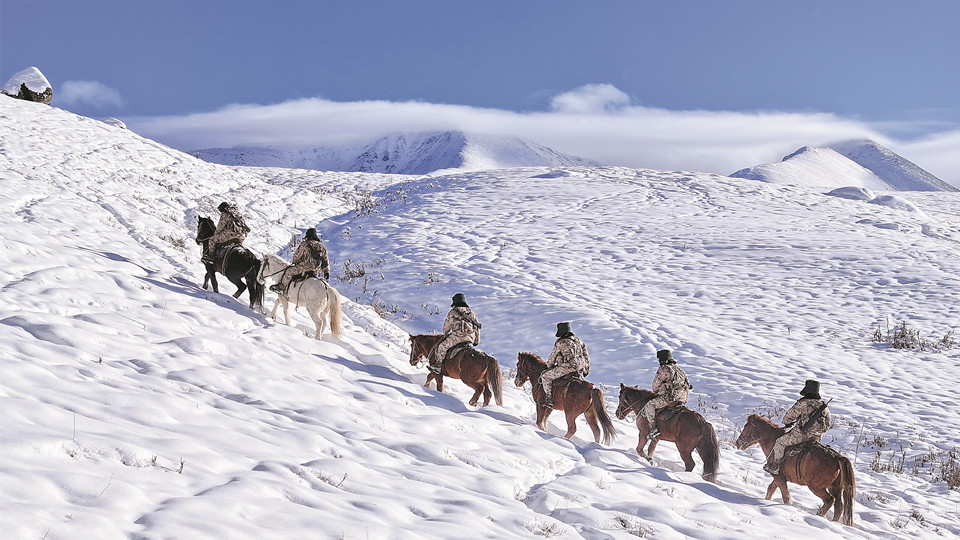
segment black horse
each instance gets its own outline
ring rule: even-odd
[[[227,249],[219,266],[215,264],[204,261],[206,272],[203,285],[204,290],[208,288],[208,283],[212,284],[213,292],[219,292],[216,275],[218,271],[228,278],[239,289],[232,296],[237,299],[243,292],[249,288],[250,308],[262,311],[262,305],[265,287],[256,280],[260,269],[261,261],[249,250],[239,243]],[[196,238],[196,242],[202,246],[202,253],[206,253],[207,246],[216,229],[214,222],[211,218],[198,216],[198,230]]]

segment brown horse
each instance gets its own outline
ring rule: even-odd
[[[568,430],[563,437],[570,438],[576,431],[576,418],[583,413],[592,431],[597,443],[601,443],[601,428],[603,444],[609,445],[617,434],[612,421],[605,409],[602,391],[588,382],[578,378],[561,378],[553,382],[553,408],[565,411]],[[532,385],[533,400],[537,403],[537,426],[542,430],[546,431],[546,421],[553,409],[540,405],[545,395],[540,379],[541,375],[549,368],[539,355],[527,352],[519,352],[515,384],[519,387],[529,380]]]
[[[454,352],[453,356],[444,361],[440,376],[429,372],[424,386],[429,387],[431,380],[436,380],[438,392],[443,392],[443,376],[459,379],[476,391],[468,403],[472,406],[476,406],[482,393],[484,398],[483,406],[489,405],[492,394],[497,405],[502,405],[502,377],[499,365],[495,359],[479,350],[469,346],[465,346]],[[429,352],[444,336],[440,334],[410,335],[411,350],[410,364],[414,366],[418,365],[420,358],[426,358]]]
[[[703,462],[703,478],[711,482],[715,481],[720,457],[718,438],[713,426],[698,413],[683,406],[667,407],[658,411],[656,417],[661,434],[650,442],[647,452],[643,450],[650,427],[641,413],[643,406],[656,395],[651,391],[632,386],[627,386],[621,383],[620,388],[619,404],[615,414],[619,419],[623,419],[631,412],[636,413],[636,424],[639,430],[639,441],[636,452],[651,462],[657,444],[660,439],[676,443],[687,472],[693,471],[695,464],[692,453],[695,448]]]
[[[834,508],[834,521],[839,521],[845,525],[853,525],[853,503],[856,493],[856,483],[851,462],[846,458],[828,447],[815,443],[796,454],[786,456],[781,466],[781,472],[775,476],[767,490],[766,499],[770,500],[778,487],[781,492],[784,503],[791,504],[792,500],[787,485],[787,481],[803,485],[807,485],[814,494],[821,498],[824,503],[817,514],[824,517],[832,504]],[[784,428],[759,415],[753,414],[748,417],[747,422],[736,442],[736,448],[743,450],[758,442],[765,455],[769,455],[776,440],[786,432]]]

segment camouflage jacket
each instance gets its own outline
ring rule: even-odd
[[[689,392],[692,387],[689,382],[685,371],[674,363],[661,365],[654,378],[652,385],[652,391],[658,395],[665,397],[668,401],[678,401],[682,403],[686,403],[689,396]]]
[[[814,413],[826,403],[821,399],[813,398],[801,398],[788,410],[783,419],[784,424],[792,424],[796,425],[797,429],[802,429]],[[807,428],[802,433],[809,438],[817,438],[832,426],[830,410],[825,407],[817,419]]]
[[[242,242],[246,237],[250,230],[236,206],[230,205],[226,211],[222,212],[214,234],[211,239],[216,244],[221,244],[236,240]]]
[[[460,342],[469,341],[474,343],[478,343],[480,334],[481,324],[472,310],[468,307],[459,306],[451,308],[443,324],[443,333],[450,332],[452,336],[457,336],[463,340]]]
[[[585,345],[581,339],[574,335],[557,339],[547,362],[548,367],[552,368],[557,367],[568,367],[573,368],[583,376],[589,375],[590,365],[589,355]]]
[[[302,274],[311,271],[315,272],[329,280],[329,262],[326,248],[319,240],[308,240],[301,243],[294,254],[292,261],[292,265],[296,274]]]

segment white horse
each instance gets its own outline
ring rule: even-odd
[[[279,307],[283,306],[286,324],[290,325],[289,305],[292,301],[297,306],[302,306],[306,308],[316,327],[316,339],[321,339],[327,317],[330,321],[330,330],[335,337],[340,338],[341,315],[341,303],[340,296],[336,290],[324,280],[317,278],[308,278],[290,285],[286,292],[280,294],[270,316],[276,320]],[[278,282],[285,269],[292,266],[279,256],[272,254],[265,254],[257,278],[258,283],[265,285],[268,278]]]

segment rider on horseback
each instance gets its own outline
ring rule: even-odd
[[[677,404],[685,404],[689,396],[689,391],[693,388],[690,384],[684,370],[678,366],[672,356],[671,351],[665,349],[657,351],[657,358],[660,365],[652,384],[652,390],[657,396],[649,400],[642,409],[642,415],[647,421],[650,428],[648,439],[653,439],[659,436],[660,432],[656,425],[656,414],[660,409]]]
[[[823,433],[831,427],[831,415],[826,403],[819,396],[820,384],[815,380],[807,380],[804,387],[800,392],[802,397],[788,410],[783,419],[787,432],[776,440],[770,455],[770,460],[764,465],[763,470],[773,475],[779,474],[786,447],[812,440],[819,442]]]
[[[309,228],[306,232],[303,240],[294,253],[291,266],[285,269],[277,283],[271,286],[270,290],[278,293],[286,291],[292,281],[296,279],[304,279],[308,277],[316,277],[319,270],[323,275],[324,279],[329,280],[329,261],[326,248],[320,240],[315,228]]]
[[[207,245],[207,249],[202,258],[203,262],[216,264],[218,251],[222,248],[232,244],[242,244],[250,230],[236,206],[223,201],[218,207],[221,215],[215,231]]]
[[[429,358],[428,368],[435,374],[441,374],[443,363],[449,350],[459,344],[472,342],[475,347],[479,342],[481,325],[476,316],[466,302],[464,293],[458,293],[453,296],[451,308],[443,324],[444,338],[437,344]]]
[[[548,369],[541,375],[540,379],[545,395],[540,405],[546,407],[553,408],[552,384],[554,380],[572,373],[578,373],[582,378],[589,373],[590,367],[589,355],[584,342],[571,331],[569,322],[557,323],[556,342],[547,362]]]

